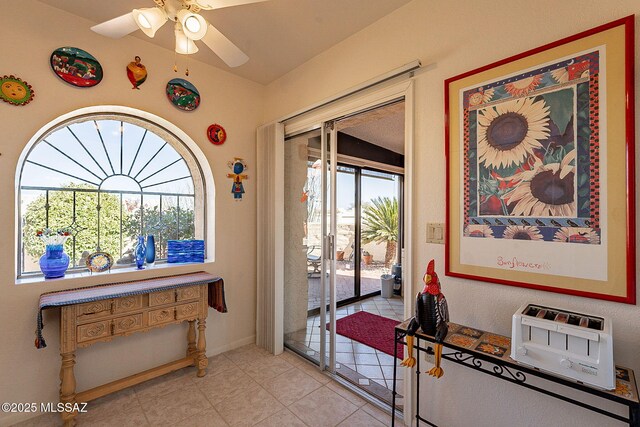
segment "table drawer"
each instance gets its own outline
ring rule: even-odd
[[[96,318],[111,315],[112,300],[109,299],[105,300],[100,300],[76,305],[77,311],[77,317],[81,320]]]
[[[148,325],[151,326],[157,325],[170,322],[175,320],[175,307],[162,308],[164,309],[153,310],[148,312]]]
[[[113,319],[113,333],[114,335],[127,332],[132,332],[143,328],[143,313],[138,313],[127,316],[117,318]]]
[[[175,290],[171,289],[166,291],[154,292],[149,294],[149,306],[155,306],[167,304],[175,302]]]
[[[113,302],[113,312],[114,314],[130,312],[142,308],[143,304],[143,295],[134,295],[130,296],[116,298]]]
[[[193,319],[197,318],[199,311],[199,302],[193,302],[191,303],[183,304],[176,306],[176,320]]]
[[[77,341],[78,343],[94,340],[99,338],[106,337],[111,335],[111,320],[104,320],[106,321],[101,321],[78,326],[77,329]]]
[[[191,299],[195,299],[200,297],[200,290],[201,286],[192,286],[190,287],[178,288],[176,292],[177,294],[176,301],[182,301]]]

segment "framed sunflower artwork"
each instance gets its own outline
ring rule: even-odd
[[[446,274],[451,276],[635,304],[634,97],[634,16],[616,21],[445,80],[445,121],[447,174]]]

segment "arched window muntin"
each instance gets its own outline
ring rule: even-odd
[[[126,256],[132,250],[134,229],[136,235],[155,234],[159,262],[166,261],[166,241],[170,239],[205,239],[206,221],[205,181],[202,169],[193,152],[175,133],[153,119],[126,113],[105,111],[77,115],[56,123],[44,131],[30,147],[19,167],[18,198],[18,276],[39,274],[37,259],[33,254],[33,233],[34,229],[68,227],[73,235],[64,246],[71,259],[69,271],[86,269],[81,256],[96,250],[109,250],[116,262],[114,268],[129,267],[134,260]],[[115,199],[119,206],[117,238],[118,243],[114,249],[112,229],[110,246],[104,241],[105,219],[114,222],[112,205],[111,218],[105,216],[105,200],[113,203]],[[68,210],[66,223],[51,221],[52,199],[66,193]],[[95,204],[95,229],[88,225],[76,209],[80,198],[88,199]],[[39,193],[43,202],[44,218],[38,225],[26,220],[30,203],[37,199]],[[35,169],[58,176],[58,182],[45,179],[35,180],[32,173]],[[79,131],[78,127],[92,125],[96,132],[93,142],[86,139],[87,129]],[[49,152],[44,161],[37,161],[38,153],[45,145]],[[85,241],[91,233],[95,234],[95,245],[90,246]],[[118,128],[117,135],[106,135],[114,126]],[[62,132],[67,142],[61,145],[58,139]],[[69,180],[68,185],[60,185],[62,177]],[[27,244],[31,244],[31,255],[25,251]],[[130,183],[123,189],[123,180]],[[138,199],[138,206],[134,205],[133,199]],[[131,136],[132,129],[138,134]],[[72,145],[77,151],[69,150]],[[43,254],[44,245],[40,244]]]

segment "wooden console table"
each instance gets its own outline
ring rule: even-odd
[[[197,366],[197,377],[205,376],[207,366],[205,329],[208,310],[208,285],[222,284],[221,279],[207,273],[195,273],[114,284],[43,294],[40,299],[37,346],[41,348],[45,346],[41,333],[42,324],[41,309],[61,306],[60,335],[61,371],[60,402],[73,404],[87,402],[111,393],[188,366]],[[186,357],[92,389],[77,393],[74,372],[76,349],[86,347],[96,343],[109,341],[118,336],[126,336],[136,332],[145,332],[158,327],[184,322],[188,322]],[[75,426],[76,412],[61,412],[65,427]],[[196,319],[198,323],[198,335],[196,344]]]
[[[624,367],[616,366],[616,389],[609,391],[594,388],[517,363],[509,357],[511,342],[511,338],[449,322],[449,331],[444,341],[442,359],[482,372],[512,383],[556,398],[621,421],[633,427],[640,427],[640,404],[637,386],[633,370]],[[558,384],[570,389],[575,390],[628,407],[628,417],[589,404],[579,399],[552,391],[544,386],[544,382]],[[414,348],[418,353],[416,359],[416,426],[422,422],[432,426],[436,426],[420,415],[420,352],[434,354],[429,344],[435,342],[434,338],[421,332],[415,332]],[[406,344],[405,339],[409,322],[408,320],[395,327],[395,358],[397,358],[397,344]],[[395,423],[396,399],[396,374],[397,364],[394,363],[392,415],[392,427]],[[534,378],[539,381],[528,381],[527,375]]]

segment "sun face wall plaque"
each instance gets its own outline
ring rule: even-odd
[[[50,60],[50,65],[57,76],[66,82],[74,86],[81,87],[91,87],[97,85],[102,80],[103,76],[102,66],[95,57],[81,49],[73,47],[62,47],[53,51]]]
[[[6,76],[5,74],[0,80],[0,97],[3,101],[16,106],[22,106],[28,104],[33,99],[35,95],[31,85],[17,77],[12,75]]]
[[[200,95],[195,86],[186,80],[178,78],[170,80],[167,84],[166,89],[167,97],[172,104],[183,111],[193,111],[200,105]]]

